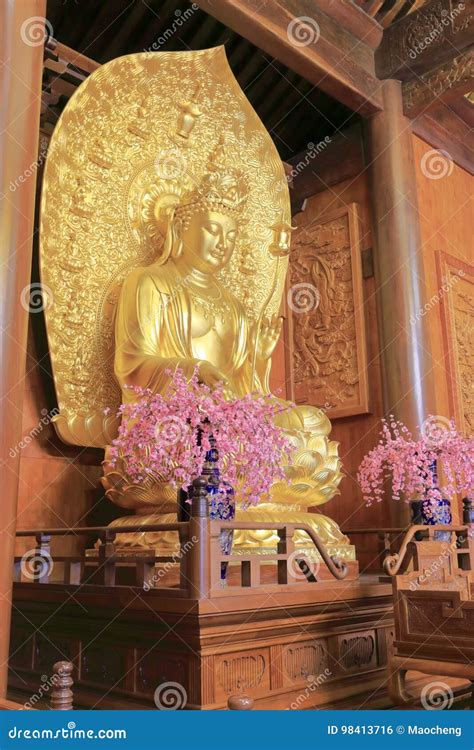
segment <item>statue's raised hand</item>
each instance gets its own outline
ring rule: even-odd
[[[275,315],[270,318],[264,318],[261,322],[259,331],[256,323],[252,332],[252,344],[257,347],[257,359],[262,360],[267,360],[272,356],[281,333],[282,323],[282,317]]]

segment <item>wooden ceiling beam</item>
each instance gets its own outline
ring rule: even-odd
[[[430,111],[441,103],[447,103],[458,98],[473,89],[474,76],[474,46],[451,60],[440,65],[420,77],[404,83],[402,87],[404,114],[412,119],[422,113]]]
[[[284,5],[274,0],[259,0],[258,5],[252,0],[197,0],[197,4],[206,12],[303,77],[311,83],[346,105],[366,116],[373,114],[382,108],[380,82],[374,75],[374,50],[359,37],[352,33],[320,10],[312,0],[284,0]],[[374,19],[367,18],[369,33]]]
[[[361,6],[352,2],[342,4],[340,0],[318,0],[317,4],[319,9],[351,33],[354,37],[375,50],[381,44],[383,33],[383,27],[373,18],[371,14],[367,14]],[[286,2],[281,0],[281,4],[286,6]],[[384,0],[378,0],[380,6]],[[314,1],[312,5],[314,13]]]
[[[469,125],[469,119],[464,112],[461,117],[457,114],[457,101],[455,106],[440,105],[432,111],[421,115],[412,121],[412,132],[437,149],[446,152],[451,160],[469,173],[474,175],[474,141],[472,129]]]
[[[420,8],[404,17],[384,30],[382,43],[375,53],[376,75],[381,79],[394,78],[402,80],[408,80],[424,73],[434,67],[457,56],[472,43],[474,22],[474,0],[465,0],[461,3],[450,0],[432,0]]]

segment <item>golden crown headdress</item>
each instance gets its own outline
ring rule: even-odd
[[[249,186],[242,171],[231,167],[232,157],[227,143],[222,137],[209,157],[206,171],[198,185],[183,195],[175,209],[174,216],[182,220],[201,208],[222,211],[233,214],[239,214],[246,202],[249,192]]]

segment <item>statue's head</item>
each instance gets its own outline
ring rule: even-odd
[[[196,187],[184,194],[170,215],[170,221],[163,255],[160,262],[165,262],[169,257],[178,258],[184,256],[198,270],[205,273],[216,272],[225,266],[230,260],[238,238],[240,216],[248,194],[248,185],[241,172],[232,168],[229,158],[223,159],[223,144],[220,143],[209,160],[208,170]]]
[[[175,218],[175,231],[179,239],[181,253],[185,255],[190,264],[198,270],[204,273],[208,273],[218,271],[228,263],[234,250],[238,232],[237,218],[231,214],[217,208],[204,208],[193,211],[185,223],[180,223],[179,218]]]

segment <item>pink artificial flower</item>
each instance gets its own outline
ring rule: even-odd
[[[226,399],[222,384],[212,389],[199,382],[197,370],[188,381],[181,369],[177,369],[173,374],[170,370],[170,383],[165,395],[136,387],[132,389],[140,398],[132,403],[122,404],[119,410],[121,421],[118,435],[110,452],[111,465],[121,460],[131,481],[137,483],[150,476],[170,482],[177,487],[188,488],[194,479],[202,474],[207,453],[211,450],[211,437],[218,454],[216,466],[219,470],[221,487],[233,487],[244,504],[254,504],[267,497],[273,482],[284,479],[285,454],[290,450],[290,442],[283,428],[276,425],[274,418],[285,407],[271,396],[252,394],[230,400]]]
[[[392,499],[398,500],[404,495],[407,502],[414,499],[430,500],[433,508],[442,497],[452,498],[456,493],[472,495],[474,480],[474,439],[461,436],[457,431],[453,419],[447,423],[443,419],[441,428],[437,417],[430,415],[424,422],[416,441],[405,425],[390,416],[389,420],[382,420],[381,438],[376,447],[365,456],[359,467],[358,480],[367,505],[383,500],[385,482],[391,479]],[[439,481],[432,471],[433,465],[441,470],[442,476]]]

